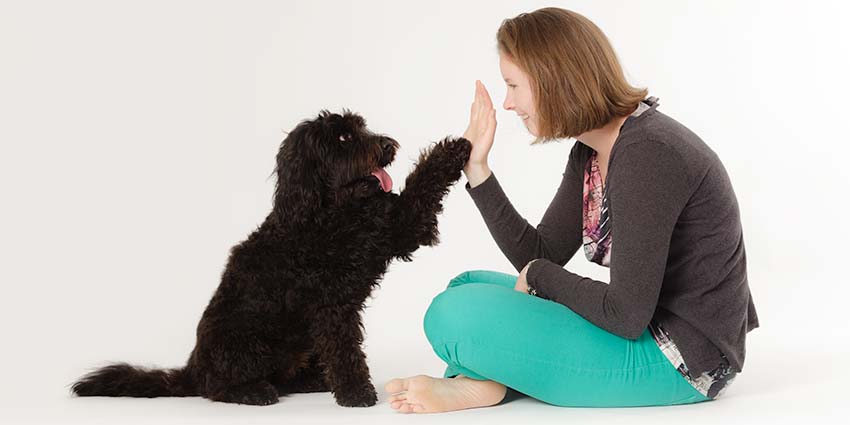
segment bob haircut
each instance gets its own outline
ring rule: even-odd
[[[575,137],[587,131],[602,127],[616,117],[630,114],[647,95],[648,90],[633,87],[626,80],[621,66],[609,41],[602,31],[587,18],[575,12],[555,7],[547,7],[504,20],[497,31],[498,52],[505,55],[529,76],[537,109],[538,137],[532,144],[542,143],[561,138]]]

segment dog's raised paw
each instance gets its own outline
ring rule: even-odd
[[[462,138],[452,139],[454,138],[446,138],[435,145],[431,155],[439,158],[440,162],[452,164],[461,164],[461,166],[468,161],[472,147],[470,142],[466,139]]]

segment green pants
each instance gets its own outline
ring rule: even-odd
[[[635,340],[623,338],[596,326],[563,305],[513,290],[517,276],[489,271],[468,271],[451,280],[447,289],[434,298],[425,315],[424,322],[425,333],[435,352],[448,365],[444,378],[462,374],[472,379],[496,381],[519,392],[553,405],[580,407],[621,407],[686,404],[710,400],[690,385],[678,372],[660,350],[648,330]]]

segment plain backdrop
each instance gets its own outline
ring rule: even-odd
[[[845,420],[848,344],[846,258],[848,189],[847,148],[849,5],[838,1],[637,1],[369,1],[347,2],[313,1],[4,1],[0,2],[0,265],[2,288],[0,299],[0,423],[385,423],[410,421],[584,423],[626,420],[633,422],[741,423],[754,421],[832,423]],[[364,313],[368,361],[381,401],[370,409],[336,407],[329,393],[290,396],[271,408],[227,405],[200,399],[71,398],[68,385],[84,373],[111,360],[163,367],[183,366],[194,344],[196,324],[220,278],[229,250],[259,225],[271,208],[274,158],[285,131],[322,110],[361,112],[373,130],[394,136],[403,146],[389,171],[399,191],[421,148],[445,136],[463,134],[477,78],[487,86],[498,109],[498,128],[490,164],[517,210],[536,225],[559,184],[572,140],[531,147],[531,138],[516,115],[501,108],[505,92],[498,65],[494,33],[503,19],[546,6],[560,6],[583,13],[607,33],[631,82],[660,98],[660,110],[694,130],[719,154],[731,177],[741,209],[752,294],[763,326],[748,335],[747,365],[721,401],[691,406],[632,409],[569,409],[524,398],[493,408],[417,417],[394,413],[381,389],[391,377],[442,373],[444,366],[425,339],[421,321],[428,305],[453,276],[471,268],[515,272],[497,248],[461,181],[447,197],[440,221],[442,244],[418,250],[412,263],[393,263]],[[577,273],[607,281],[607,270],[588,262],[580,251],[566,267]]]

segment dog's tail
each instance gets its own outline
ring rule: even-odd
[[[96,370],[84,376],[72,386],[72,392],[80,396],[111,396],[144,397],[151,398],[155,397],[176,396],[180,397],[198,395],[197,389],[187,368],[160,370],[142,368],[123,363],[117,363]]]

